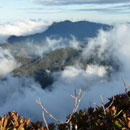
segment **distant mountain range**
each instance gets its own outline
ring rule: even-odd
[[[9,43],[16,43],[28,41],[30,40],[36,42],[40,42],[46,38],[46,37],[57,38],[61,37],[66,38],[71,38],[72,35],[76,37],[79,40],[84,40],[85,38],[94,37],[96,36],[99,29],[107,30],[111,28],[113,26],[111,26],[104,24],[97,23],[85,21],[73,22],[67,20],[65,21],[59,22],[55,22],[45,31],[41,33],[37,33],[32,35],[22,36],[10,36],[7,41]]]

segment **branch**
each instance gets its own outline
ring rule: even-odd
[[[42,113],[43,119],[45,123],[47,130],[49,130],[49,128],[47,122],[45,118],[44,111]]]
[[[113,95],[112,101],[108,107],[106,108],[110,108],[113,104],[115,99]]]
[[[128,91],[128,90],[125,79],[123,78],[122,78],[124,85],[126,94]]]
[[[101,101],[104,112],[105,116],[106,114],[106,110],[104,104],[103,98],[104,97],[100,96]]]
[[[69,118],[66,122],[68,124],[72,118],[73,115],[77,110],[80,104],[82,98],[85,94],[85,92],[83,96],[81,94],[81,89],[79,89],[79,91],[78,96],[76,90],[75,91],[75,96],[72,95],[71,94],[72,98],[74,98],[75,102],[75,104],[72,112]]]
[[[79,89],[79,91],[78,95],[75,89],[75,95],[73,95],[75,96],[71,95],[73,99],[74,97],[75,102],[73,110],[70,116],[69,115],[69,119],[64,123],[68,124],[69,124],[72,118],[72,117],[77,110],[80,104],[82,97],[86,95],[85,94],[84,92],[83,96],[81,95],[81,89]],[[56,119],[52,114],[48,112],[46,108],[42,105],[40,98],[39,97],[36,101],[36,103],[40,105],[43,111],[42,113],[44,122],[45,122],[47,129],[48,130],[49,130],[46,119],[45,118],[44,111],[53,119],[59,123],[64,124],[62,121],[61,123],[61,121]]]
[[[129,101],[130,99],[130,98],[128,94],[128,89],[129,89],[126,84],[126,82],[124,78],[122,78],[125,88],[125,92],[128,98]]]
[[[58,120],[51,114],[50,114],[42,104],[40,99],[39,97],[36,101],[36,103],[40,105],[44,112],[45,111],[51,118],[60,123],[64,123]]]

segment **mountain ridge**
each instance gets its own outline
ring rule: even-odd
[[[73,21],[65,20],[67,21],[55,22],[51,25],[49,26],[47,30],[41,33],[31,34],[33,35],[21,36],[16,36],[14,35],[9,37],[7,40],[8,43],[13,43],[20,42],[31,41],[29,40],[36,42],[40,42],[46,38],[46,37],[57,38],[61,37],[66,38],[71,38],[72,35],[76,37],[76,38],[80,40],[84,40],[84,38],[89,37],[94,37],[96,36],[99,29],[107,30],[111,28],[112,26],[105,24],[91,22],[85,21],[71,22]]]

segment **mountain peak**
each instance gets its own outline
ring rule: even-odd
[[[96,36],[99,29],[101,29],[106,30],[110,28],[111,26],[104,24],[97,23],[85,21],[82,21],[74,22],[67,20],[59,22],[54,22],[53,24],[49,26],[47,30],[41,33],[37,33],[32,35],[24,36],[12,36],[8,38],[8,43],[17,43],[29,41],[40,42],[44,40],[45,40],[46,37],[49,37],[54,39],[57,38],[61,38],[59,37],[70,39],[72,35],[78,39],[79,40],[84,40],[86,38],[94,37]]]

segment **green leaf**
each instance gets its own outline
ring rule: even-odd
[[[117,121],[115,121],[115,125],[119,128],[120,128],[124,127]]]

